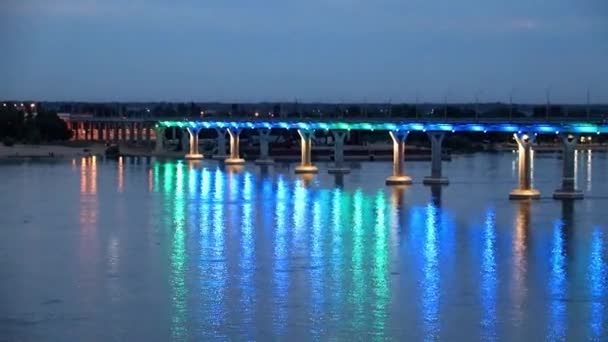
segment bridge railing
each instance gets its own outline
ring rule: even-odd
[[[414,117],[396,117],[392,116],[380,117],[368,117],[364,116],[350,117],[317,116],[301,117],[297,116],[279,117],[231,116],[224,115],[220,116],[190,117],[147,117],[143,118],[129,117],[125,118],[115,117],[89,117],[73,118],[74,121],[85,122],[108,122],[137,123],[144,122],[153,123],[161,121],[233,121],[240,122],[244,121],[253,122],[283,121],[292,122],[302,121],[309,122],[356,122],[383,123],[399,122],[418,123],[449,123],[454,124],[477,123],[488,123],[541,124],[545,123],[549,124],[574,123],[608,124],[608,116],[596,117],[574,117],[570,116],[550,117],[453,117],[434,116]]]

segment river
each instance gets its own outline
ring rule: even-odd
[[[587,198],[574,202],[553,201],[551,194],[559,185],[562,168],[558,154],[538,154],[534,164],[534,182],[544,198],[531,202],[508,201],[508,193],[516,186],[516,155],[511,153],[456,156],[443,166],[451,184],[440,189],[423,186],[420,181],[430,172],[429,162],[406,162],[406,170],[416,183],[406,188],[386,188],[384,181],[391,171],[391,163],[366,162],[353,165],[352,173],[341,178],[326,173],[327,164],[319,163],[320,174],[308,179],[293,174],[293,164],[264,169],[249,163],[241,170],[225,168],[210,159],[199,162],[129,158],[113,161],[93,157],[49,162],[7,161],[0,163],[0,340],[104,341],[121,340],[369,340],[604,340],[608,339],[608,154],[581,151],[577,152],[577,184]]]

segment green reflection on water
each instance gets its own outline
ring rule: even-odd
[[[185,266],[187,262],[187,257],[185,245],[185,211],[186,207],[184,197],[184,179],[185,177],[184,166],[181,162],[176,165],[176,184],[174,196],[173,215],[173,230],[171,254],[171,277],[170,281],[172,292],[172,305],[173,309],[171,331],[172,339],[181,340],[187,339],[188,333],[186,325],[187,319],[187,305],[186,301],[187,295],[187,289],[185,281]]]
[[[363,302],[365,294],[365,279],[363,262],[365,245],[364,247],[363,214],[364,195],[360,188],[354,193],[353,206],[353,243],[352,260],[353,292],[351,298],[355,307],[354,312],[354,318],[352,321],[352,326],[354,330],[358,331],[362,329],[364,325],[364,319],[366,315],[364,308]]]
[[[388,238],[388,228],[386,220],[387,207],[386,198],[384,191],[378,191],[375,197],[375,212],[376,220],[374,230],[375,234],[373,276],[373,289],[375,301],[373,306],[374,310],[373,314],[374,320],[375,339],[383,339],[385,333],[387,314],[387,305],[390,299],[390,294],[388,274],[389,261]]]

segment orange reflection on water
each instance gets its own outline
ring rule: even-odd
[[[154,175],[153,170],[151,167],[148,171],[148,178],[149,192],[152,192],[153,190],[153,181]]]
[[[118,158],[118,182],[117,191],[120,193],[122,193],[124,186],[124,161],[122,156]]]
[[[81,159],[80,172],[80,192],[83,194],[97,194],[97,169],[96,156],[90,157],[84,157]],[[75,163],[75,160],[72,162]]]
[[[527,245],[527,240],[530,222],[530,214],[531,202],[528,200],[518,202],[518,207],[516,215],[515,226],[515,230],[513,240],[513,293],[515,308],[515,317],[517,326],[523,323],[524,304],[527,291],[525,281],[527,269],[526,253]]]

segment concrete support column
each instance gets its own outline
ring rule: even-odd
[[[189,138],[189,153],[184,157],[187,159],[193,160],[198,159],[203,159],[203,155],[199,153],[199,148],[198,144],[199,142],[199,138],[198,136],[201,129],[202,128],[196,127],[188,127],[187,130]]]
[[[127,141],[126,132],[126,128],[127,124],[123,123],[120,128],[121,128],[121,134],[120,139],[122,142],[126,142]]]
[[[265,128],[264,129],[258,129],[259,137],[260,153],[259,157],[255,162],[256,164],[261,165],[270,165],[275,163],[269,156],[269,138],[271,129]]]
[[[118,127],[117,123],[113,122],[115,123],[111,123],[112,140],[113,142],[117,142],[119,138],[118,133],[119,133],[118,128]]]
[[[534,142],[534,136],[526,134],[517,133],[513,135],[518,145],[519,157],[519,166],[518,171],[519,177],[519,186],[510,193],[509,198],[512,199],[536,199],[540,198],[540,194],[538,190],[532,188],[532,169],[533,155],[532,146]]]
[[[445,136],[445,132],[429,132],[428,134],[431,144],[431,174],[429,177],[425,177],[422,184],[429,185],[446,185],[449,183],[448,179],[442,176],[442,143]]]
[[[408,131],[391,131],[389,133],[393,141],[393,174],[386,179],[386,185],[407,185],[412,183],[412,179],[404,173],[404,161],[405,141],[409,133]]]
[[[156,136],[155,147],[155,153],[162,153],[164,149],[164,143],[165,133],[166,127],[160,126],[156,126],[155,129]]]
[[[85,132],[85,126],[83,122],[80,122],[78,125],[79,128],[78,129],[79,134],[78,135],[78,140],[84,140],[86,139]]]
[[[314,136],[314,130],[310,129],[299,129],[298,132],[301,138],[301,164],[295,168],[295,173],[299,174],[308,173],[318,173],[318,168],[312,164],[311,159],[312,141],[312,137]]]
[[[136,140],[137,145],[141,145],[143,141],[143,130],[144,124],[145,123],[141,122],[137,125],[137,131]]]
[[[223,128],[216,128],[216,131],[218,135],[217,142],[217,153],[212,157],[215,159],[219,159],[223,160],[227,158],[226,145],[226,137],[227,129]]]
[[[151,127],[148,125],[146,125],[146,143],[149,147],[149,145],[151,141]]]
[[[342,130],[336,130],[332,132],[334,143],[334,166],[328,169],[328,173],[333,174],[346,174],[350,172],[350,169],[344,165],[344,142],[348,131]]]
[[[582,199],[584,196],[582,191],[576,189],[575,184],[575,152],[578,139],[578,135],[559,134],[563,145],[563,152],[562,156],[563,162],[563,175],[561,188],[556,190],[552,196],[556,199]]]
[[[91,135],[90,137],[91,132],[91,128],[90,126],[91,124],[87,122],[83,124],[84,130],[84,140],[89,141],[91,140]]]
[[[107,141],[106,132],[107,134],[106,125],[105,123],[100,123],[99,126],[99,137],[101,141]]]
[[[225,159],[225,164],[230,165],[241,165],[245,163],[244,159],[240,158],[240,154],[239,150],[241,129],[234,128],[230,128],[227,130],[230,138],[230,154],[229,158]]]
[[[135,132],[136,128],[136,124],[137,123],[133,122],[128,125],[129,135],[129,141],[131,144],[135,144],[136,142],[136,137]]]

